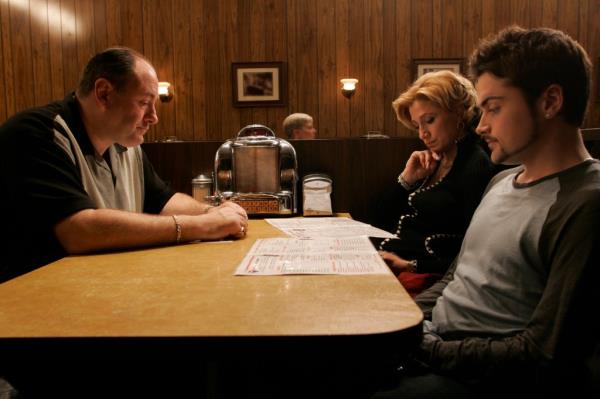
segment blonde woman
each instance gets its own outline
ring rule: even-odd
[[[398,179],[399,196],[395,201],[397,226],[392,231],[397,238],[383,240],[378,245],[382,257],[398,277],[410,294],[414,296],[441,277],[457,254],[465,231],[486,186],[496,170],[472,129],[473,124],[477,117],[475,89],[468,79],[449,71],[439,71],[423,75],[392,103],[399,121],[407,127],[417,132],[426,149],[412,153]]]

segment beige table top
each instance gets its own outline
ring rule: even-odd
[[[233,242],[213,243],[199,243],[105,254],[68,257],[0,285],[0,338],[101,337],[226,337],[363,335],[394,333],[419,328],[423,315],[392,274],[351,276],[333,275],[257,276],[233,276],[236,267],[257,238],[275,237],[284,235],[263,220],[251,220],[247,238]]]

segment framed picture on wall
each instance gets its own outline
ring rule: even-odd
[[[450,70],[456,73],[462,73],[464,60],[461,58],[456,58],[452,59],[413,59],[413,80],[414,80],[427,73],[432,72],[443,70]]]
[[[232,70],[233,105],[237,107],[286,106],[286,76],[286,65],[282,62],[253,62],[251,63],[232,63]]]

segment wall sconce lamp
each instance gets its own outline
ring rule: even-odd
[[[171,84],[168,82],[159,82],[158,85],[158,94],[161,101],[162,102],[168,102],[172,100],[173,96],[173,92]]]
[[[346,98],[350,99],[354,94],[356,89],[356,85],[358,82],[358,80],[353,78],[344,78],[346,79],[342,79],[339,81],[343,84],[342,89],[342,93]]]

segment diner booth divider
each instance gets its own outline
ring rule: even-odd
[[[296,152],[299,180],[307,174],[316,173],[325,173],[333,179],[332,206],[335,213],[349,212],[353,218],[370,224],[383,217],[380,203],[397,183],[397,176],[403,169],[409,156],[413,151],[424,148],[418,138],[382,138],[375,139],[353,138],[341,138],[337,139],[289,140]],[[215,155],[222,141],[189,141],[187,142],[160,142],[143,144],[143,148],[158,174],[177,191],[192,194],[191,180],[199,174],[213,171]],[[302,190],[298,189],[299,214],[302,215]]]
[[[333,211],[338,213],[349,212],[354,219],[367,223],[381,226],[389,209],[389,200],[385,206],[381,206],[394,190],[398,176],[412,152],[424,148],[419,138],[379,138],[375,139],[355,138],[341,138],[306,140],[290,140],[297,154],[299,181],[309,173],[325,173],[333,179],[332,203]],[[186,141],[182,142],[161,142],[145,143],[143,147],[158,174],[177,191],[192,194],[191,180],[199,174],[213,171],[215,155],[222,141]],[[600,127],[581,130],[586,146],[594,158],[600,158]],[[302,189],[298,186],[298,214],[302,215]]]

